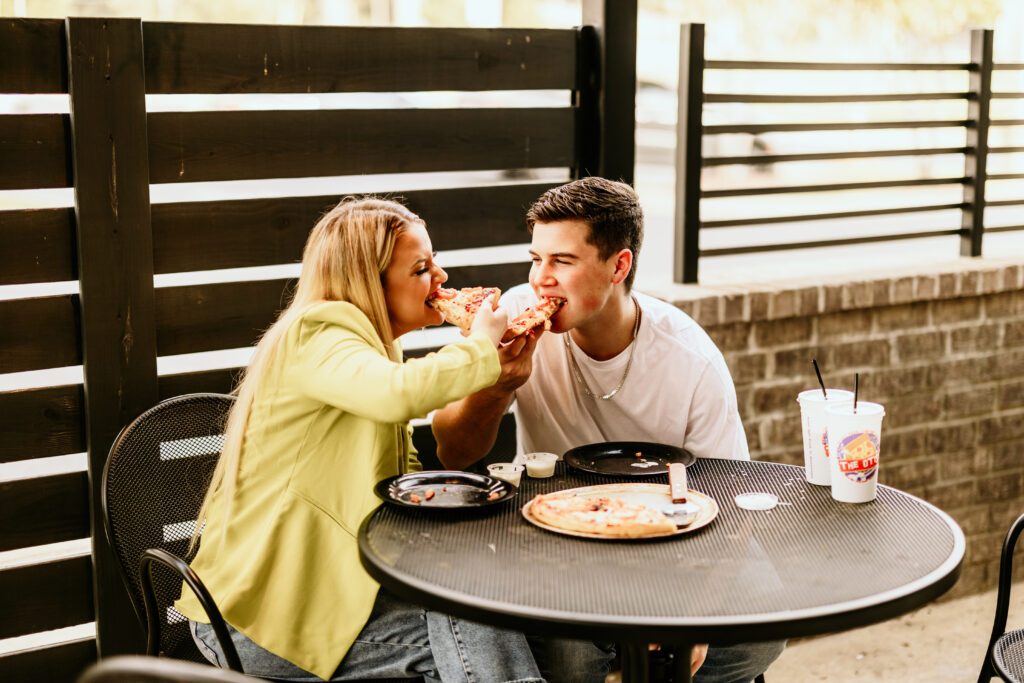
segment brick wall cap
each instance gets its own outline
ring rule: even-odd
[[[939,286],[940,280],[952,280],[955,286],[953,298],[1020,290],[1024,273],[1024,260],[992,257],[962,258],[944,262],[867,270],[851,270],[834,256],[835,270],[827,271],[825,262],[818,260],[815,265],[823,271],[816,274],[771,278],[771,269],[763,269],[768,278],[757,280],[750,279],[750,269],[712,271],[697,285],[647,281],[638,275],[636,289],[688,311],[698,312],[701,324],[713,324],[718,321],[708,317],[708,311],[724,309],[724,299],[729,298],[734,304],[730,310],[742,310],[743,319],[749,321],[753,310],[758,309],[757,318],[769,320],[875,307],[874,297],[888,291],[887,301],[896,302],[926,301],[951,298],[947,289]],[[768,299],[767,311],[751,306],[735,307],[736,297],[752,298],[759,295]],[[841,290],[842,296],[825,296],[825,287]],[[790,297],[802,296],[803,306],[793,306]],[[807,297],[807,290],[817,288],[819,297]],[[896,281],[903,283],[899,293],[893,293]],[[911,292],[906,294],[911,282],[913,286]]]

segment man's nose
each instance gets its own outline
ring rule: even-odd
[[[554,276],[553,269],[544,262],[534,265],[535,273],[535,281],[538,283],[554,283]]]

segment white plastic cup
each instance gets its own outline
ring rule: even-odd
[[[489,474],[493,477],[503,480],[517,487],[520,485],[522,474],[525,469],[523,465],[508,463],[493,463],[486,466]]]
[[[876,499],[882,419],[885,413],[883,405],[877,403],[858,401],[855,413],[852,403],[828,405],[825,410],[832,465],[831,474],[832,497],[837,501],[851,503],[864,503]]]
[[[554,473],[556,463],[559,457],[556,453],[545,452],[526,453],[522,458],[525,464],[527,475],[532,478],[544,478],[551,477]]]
[[[824,412],[826,405],[852,404],[854,392],[838,389],[827,389],[827,400],[820,388],[802,391],[797,398],[801,411],[802,429],[806,480],[811,484],[827,486],[831,484],[831,470],[829,446]]]

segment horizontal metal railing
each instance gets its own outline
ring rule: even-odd
[[[1024,99],[1022,92],[992,92],[992,72],[998,70],[1024,70],[1024,64],[994,64],[992,58],[992,30],[972,30],[970,61],[950,63],[873,63],[704,60],[704,26],[698,23],[681,26],[679,98],[676,161],[676,227],[675,280],[688,283],[696,282],[700,257],[960,235],[961,255],[981,255],[985,208],[1024,205],[1024,198],[985,201],[985,181],[1024,179],[1024,173],[986,174],[988,155],[1024,153],[1024,147],[1010,146],[988,147],[988,130],[993,127],[1024,125],[1024,119],[990,119],[989,108],[991,100]],[[703,85],[705,70],[843,71],[962,72],[968,74],[969,88],[955,91],[848,94],[799,94],[705,93]],[[703,189],[700,178],[704,169],[735,165],[764,166],[792,162],[937,157],[952,154],[963,158],[964,173],[942,177],[821,183],[809,178],[807,184]],[[917,130],[921,129],[953,129],[963,131],[966,138],[964,145],[854,151],[812,151],[703,156],[704,136],[801,132],[891,130]],[[706,220],[701,219],[701,200],[710,199],[932,186],[961,186],[961,201],[841,211],[797,212],[782,215]],[[941,102],[965,102],[968,112],[966,117],[858,122],[835,121],[702,124],[705,104],[785,104],[808,105],[862,103]],[[808,241],[701,248],[700,230],[901,215],[939,211],[960,211],[961,225],[921,231],[818,239]],[[1024,230],[1023,226],[988,227],[988,233]]]

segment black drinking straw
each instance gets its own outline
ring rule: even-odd
[[[853,412],[855,415],[857,405],[859,385],[859,373],[855,373],[855,384],[853,404]]]
[[[823,392],[825,398],[827,401],[827,393],[825,387],[816,359],[812,359],[812,363],[818,380]]]

